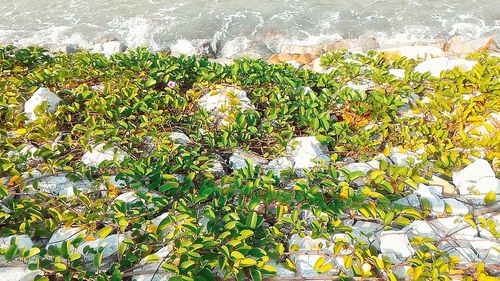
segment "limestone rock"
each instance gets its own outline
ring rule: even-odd
[[[5,266],[7,267],[0,266],[0,276],[2,281],[31,281],[36,279],[34,278],[38,275],[42,276],[43,275],[43,271],[37,270],[34,271],[29,269],[27,265],[25,266]]]
[[[286,278],[289,277],[295,277],[295,272],[288,269],[282,264],[279,262],[273,259],[271,259],[267,264],[273,266],[276,270],[276,277]]]
[[[290,238],[288,242],[289,247],[292,247],[293,245],[297,245],[299,249],[299,251],[319,251],[332,252],[333,248],[332,243],[327,240],[323,238],[312,238],[311,236],[307,236],[301,237],[299,235],[295,234],[290,237]]]
[[[390,48],[381,50],[387,58],[391,59],[395,59],[401,57],[405,57],[413,59],[421,58],[436,57],[440,57],[443,55],[443,51],[439,48],[431,46],[403,46],[405,47]]]
[[[460,171],[453,173],[453,182],[455,186],[459,189],[461,195],[465,195],[473,193],[470,191],[476,191],[482,194],[488,193],[489,191],[500,192],[500,186],[498,186],[498,179],[495,179],[495,174],[489,163],[483,159],[476,159],[475,161]],[[494,185],[489,185],[491,183]],[[495,187],[495,183],[497,184]]]
[[[444,213],[445,209],[445,203],[441,198],[441,188],[433,186],[428,186],[423,184],[419,184],[418,188],[414,193],[419,195],[421,201],[423,200],[427,200],[431,205],[431,207],[432,213],[436,213],[439,214]]]
[[[93,188],[91,183],[86,179],[74,182],[69,179],[63,174],[58,174],[51,176],[41,177],[40,179],[36,179],[37,184],[31,184],[26,187],[59,196],[71,196],[75,194],[75,190],[85,193]]]
[[[333,68],[331,67],[328,68],[321,66],[321,58],[317,58],[312,61],[312,70],[319,73],[327,73],[333,70]]]
[[[384,225],[378,223],[363,221],[358,221],[351,227],[353,235],[356,239],[370,245],[373,245],[378,248],[380,245],[380,234],[384,227]]]
[[[27,100],[24,106],[24,111],[26,115],[29,119],[29,121],[35,121],[38,117],[35,112],[35,108],[40,105],[44,102],[47,102],[47,110],[52,113],[55,112],[61,100],[57,95],[51,92],[46,88],[39,88],[28,101]]]
[[[164,259],[169,256],[173,249],[173,245],[169,243],[164,247],[159,250],[154,254],[158,256],[159,260],[151,262],[149,262],[144,259],[140,261],[139,266],[134,272],[157,271],[155,274],[146,274],[136,275],[132,277],[132,281],[167,281],[173,276],[172,273],[166,271],[161,267],[164,262]]]
[[[223,177],[226,173],[223,166],[221,162],[217,160],[214,160],[210,162],[210,166],[211,165],[213,166],[209,168],[205,171],[212,173],[215,177],[220,178],[218,177]]]
[[[66,54],[70,54],[77,53],[78,51],[78,45],[76,44],[65,44],[57,47],[57,51],[62,52]]]
[[[380,244],[380,249],[382,254],[387,256],[394,262],[402,262],[413,255],[415,251],[412,247],[406,233],[402,231],[384,231],[381,233]]]
[[[410,224],[403,228],[402,231],[408,234],[409,238],[413,238],[415,236],[419,236],[432,238],[436,238],[437,236],[438,230],[437,228],[426,221],[420,220],[415,220]]]
[[[316,166],[318,162],[325,162],[328,164],[330,163],[330,159],[327,148],[323,145],[313,136],[307,137],[298,137],[291,140],[287,146],[287,151],[291,158],[290,159],[294,162],[294,167],[299,175],[303,175],[303,171],[306,169],[310,169]]]
[[[498,51],[499,49],[493,37],[485,37],[472,40],[468,40],[460,36],[456,36],[451,38],[448,42],[445,43],[443,50],[448,53],[458,56],[462,56],[478,51],[485,51],[489,50]]]
[[[394,204],[398,204],[403,206],[407,206],[415,208],[419,208],[420,206],[420,201],[417,195],[415,194],[411,194],[407,196],[402,198],[395,201],[394,200]]]
[[[498,241],[494,241],[485,239],[477,238],[479,239],[474,239],[470,242],[472,247],[478,254],[479,259],[483,260],[487,264],[493,264],[497,265],[500,264],[500,244]]]
[[[13,239],[17,239],[17,243],[16,244],[18,248],[22,249],[22,248],[26,249],[30,249],[33,247],[33,243],[29,236],[25,235],[10,235],[12,236],[4,237],[0,237],[0,249],[4,249],[8,248],[11,244],[11,240]]]
[[[191,141],[189,137],[183,133],[181,132],[171,132],[169,136],[169,139],[175,143],[182,144],[189,144]]]
[[[229,163],[234,170],[238,170],[242,168],[247,167],[247,165],[246,160],[255,166],[262,166],[268,163],[268,161],[264,158],[252,152],[248,152],[240,150],[238,150],[233,153],[229,159]]]
[[[434,186],[438,186],[442,188],[441,192],[443,196],[447,197],[457,195],[458,193],[456,187],[447,181],[441,178],[434,175],[433,176],[431,180],[429,180],[428,184]]]
[[[445,210],[447,214],[456,215],[465,215],[471,212],[469,206],[462,202],[456,199],[450,198],[445,198],[444,200],[445,206]]]
[[[389,159],[395,164],[408,167],[410,166],[410,163],[420,163],[422,161],[418,159],[418,155],[419,154],[396,147],[392,147],[390,151],[390,154]]]
[[[325,264],[330,263],[333,265],[335,265],[332,258],[321,255],[315,254],[292,254],[291,257],[295,265],[297,270],[302,277],[306,277],[329,276],[338,274],[339,272],[338,268],[333,267],[333,269],[323,273],[319,273],[314,267],[315,263],[322,257],[325,258]]]
[[[430,72],[432,76],[439,77],[442,71],[447,71],[452,69],[458,67],[464,71],[470,71],[478,62],[469,60],[461,59],[450,59],[442,57],[434,58],[426,60],[419,64],[415,67],[415,71],[422,73]]]
[[[98,167],[102,162],[107,161],[111,161],[116,159],[118,162],[122,162],[128,155],[122,150],[118,148],[112,147],[107,147],[103,142],[93,147],[92,151],[88,151],[83,155],[81,160],[85,165],[93,167]]]

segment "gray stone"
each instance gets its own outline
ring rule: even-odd
[[[420,201],[417,195],[412,193],[412,194],[397,200],[392,203],[397,204],[404,206],[407,206],[415,208],[419,208],[420,206]]]
[[[470,71],[478,62],[469,60],[461,59],[457,59],[451,60],[447,58],[442,57],[440,58],[435,58],[429,59],[419,64],[415,67],[415,71],[422,73],[430,72],[432,76],[439,77],[441,72],[450,70],[456,67],[458,67],[464,71]]]
[[[0,249],[4,249],[8,248],[11,244],[11,240],[13,239],[17,239],[17,243],[16,244],[18,248],[22,249],[22,248],[26,249],[30,249],[33,247],[33,243],[29,236],[25,235],[10,235],[12,236],[5,237],[1,237],[0,240]]]
[[[84,257],[84,261],[92,268],[92,262],[95,255],[88,253],[84,254],[84,249],[87,247],[97,250],[99,247],[103,247],[102,256],[103,263],[101,269],[109,269],[110,265],[116,260],[119,246],[123,241],[125,239],[125,235],[121,234],[114,234],[106,237],[102,239],[98,239],[91,241],[85,241],[78,246],[77,251],[79,253]]]
[[[85,165],[93,167],[98,167],[102,162],[115,160],[116,156],[116,161],[121,162],[127,157],[127,154],[122,150],[118,148],[112,147],[107,147],[103,142],[93,147],[91,151],[88,151],[83,155],[81,160]]]
[[[432,238],[437,238],[437,228],[430,224],[426,221],[419,220],[415,220],[410,224],[403,228],[402,231],[408,234],[409,238],[414,238],[412,237],[418,236]]]
[[[470,209],[468,205],[464,204],[464,203],[452,198],[445,198],[444,200],[446,213],[453,215],[465,215],[469,213],[470,213]]]
[[[4,267],[0,262],[0,272],[1,280],[4,281],[31,281],[36,279],[34,278],[38,275],[42,276],[43,275],[43,271],[37,270],[34,271],[29,269],[27,265],[23,266],[11,266],[7,264],[5,265],[8,265]]]
[[[29,119],[29,121],[33,121],[40,117],[35,114],[35,109],[44,102],[47,102],[47,110],[52,113],[56,113],[55,112],[61,100],[57,95],[51,92],[46,88],[39,88],[32,96],[24,105],[24,111],[26,115]]]
[[[363,221],[357,221],[352,227],[352,232],[354,236],[358,241],[363,242],[370,245],[373,245],[378,248],[380,245],[380,234],[384,227],[384,225],[378,223]]]
[[[392,147],[390,151],[390,155],[389,157],[391,161],[395,164],[408,167],[410,166],[410,162],[416,164],[421,162],[422,161],[418,159],[418,155],[416,153],[409,151],[396,147]]]
[[[266,170],[270,171],[275,175],[279,177],[280,177],[282,171],[289,170],[293,168],[293,162],[291,161],[286,157],[280,157],[275,159],[274,159],[269,162],[266,167]]]
[[[419,184],[418,189],[413,193],[420,196],[420,200],[426,200],[430,203],[432,207],[431,208],[432,213],[436,213],[439,214],[444,213],[445,209],[445,204],[442,198],[441,197],[441,187],[429,186],[423,184]]]
[[[54,246],[60,247],[61,244],[65,241],[72,241],[82,235],[85,235],[86,231],[85,229],[81,229],[76,227],[62,227],[55,232],[53,233],[46,246],[47,250],[49,248],[48,247],[53,245]]]
[[[66,54],[70,54],[77,53],[78,51],[78,45],[76,44],[65,44],[58,47],[57,46],[57,51],[62,52]]]
[[[189,144],[191,141],[189,137],[183,133],[181,132],[171,132],[169,136],[169,139],[175,143],[182,144]]]

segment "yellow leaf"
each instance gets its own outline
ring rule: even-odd
[[[487,193],[484,199],[484,202],[488,205],[489,205],[495,202],[496,200],[496,196],[495,192],[491,191]]]
[[[19,136],[23,135],[27,133],[27,130],[23,128],[19,129],[15,130],[15,131],[14,133]]]

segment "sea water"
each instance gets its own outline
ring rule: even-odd
[[[201,42],[222,40],[222,55],[229,56],[252,46],[261,45],[275,52],[284,43],[314,44],[341,38],[355,38],[363,35],[376,37],[382,46],[386,47],[460,35],[469,38],[492,36],[500,40],[500,0],[290,0],[181,0],[177,1],[169,0],[0,0],[0,44],[31,45],[56,45],[74,43],[88,49],[100,36],[115,35],[132,48],[143,46],[155,51],[167,47],[177,50],[184,50],[198,46]]]

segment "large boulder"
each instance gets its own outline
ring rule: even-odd
[[[98,167],[102,162],[107,161],[111,161],[116,159],[118,162],[122,162],[128,155],[122,150],[118,148],[107,146],[104,142],[93,147],[91,151],[88,151],[83,155],[81,160],[85,165],[93,167]]]
[[[472,70],[477,63],[476,61],[461,59],[450,59],[442,57],[438,58],[434,58],[426,60],[419,64],[415,67],[415,71],[422,73],[430,72],[432,76],[439,77],[442,71],[447,71],[457,67],[464,71],[468,71]]]
[[[459,36],[455,36],[445,43],[443,47],[444,51],[450,54],[458,56],[464,56],[464,55],[478,51],[489,51],[487,50],[500,51],[493,37],[485,37],[471,40],[467,40],[467,39]]]
[[[29,119],[29,121],[33,121],[40,117],[35,114],[35,109],[44,102],[48,103],[47,104],[47,110],[52,113],[55,112],[61,100],[57,95],[49,91],[49,89],[43,87],[39,88],[25,104],[24,107],[24,111],[26,115]]]
[[[305,169],[310,169],[316,166],[318,163],[323,162],[330,163],[330,158],[328,154],[328,150],[326,146],[322,145],[313,135],[308,137],[298,137],[291,140],[287,146],[287,152],[294,164],[294,168],[295,168],[298,175],[302,176]]]

